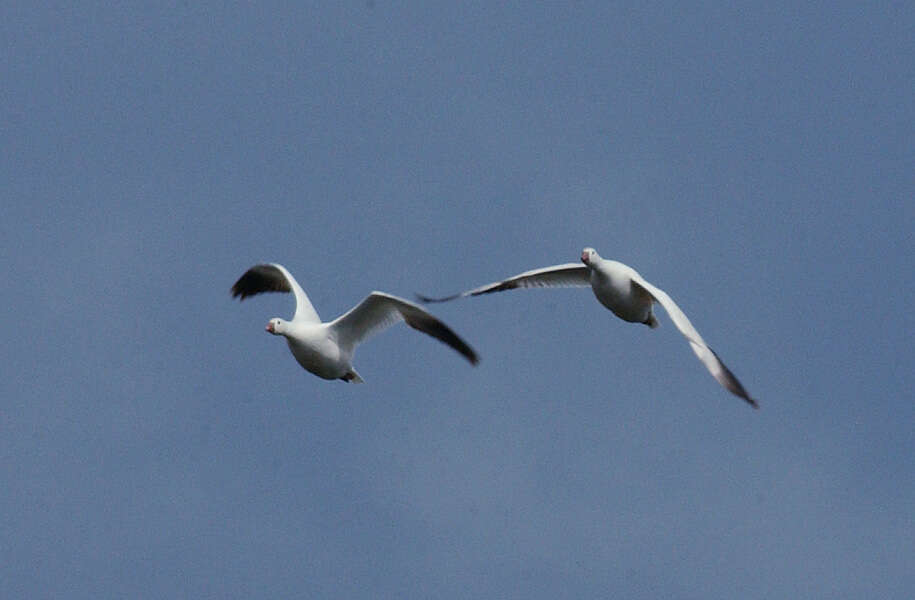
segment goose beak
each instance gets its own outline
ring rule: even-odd
[[[587,252],[582,252],[581,256],[581,260],[584,264],[588,264],[589,260],[589,257]]]
[[[270,333],[275,333],[274,326],[272,322],[270,322],[266,325],[265,330]]]

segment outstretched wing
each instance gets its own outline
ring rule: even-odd
[[[667,293],[646,281],[635,272],[632,276],[633,283],[641,287],[653,297],[665,310],[681,333],[687,338],[693,351],[717,381],[726,389],[735,395],[743,399],[755,408],[759,408],[757,401],[751,397],[737,378],[720,359],[714,351],[708,346],[683,312]]]
[[[548,267],[527,271],[504,280],[445,297],[434,298],[416,294],[422,302],[442,302],[468,296],[472,296],[520,288],[555,287],[590,287],[589,268],[581,263],[567,263]]]
[[[352,349],[375,334],[402,320],[411,327],[443,342],[461,354],[474,365],[479,361],[478,355],[471,347],[445,324],[419,306],[400,298],[378,291],[374,291],[355,307],[332,322],[330,326],[337,336],[338,343],[343,347]]]
[[[231,288],[232,297],[239,297],[241,301],[250,296],[266,292],[293,292],[296,299],[296,310],[292,321],[320,322],[320,318],[311,303],[306,293],[288,271],[280,264],[273,263],[256,265],[247,270]]]

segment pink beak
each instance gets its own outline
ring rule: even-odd
[[[586,264],[589,262],[589,257],[587,252],[582,252],[581,259],[582,262]]]
[[[266,325],[265,329],[267,332],[274,333],[274,326],[272,322],[270,322]]]

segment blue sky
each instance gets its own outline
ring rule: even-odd
[[[365,3],[6,3],[0,11],[0,135],[0,251],[8,341],[0,350],[0,597],[352,597],[903,598],[915,588],[915,481],[913,299],[915,9],[904,3],[698,3],[392,3]],[[227,290],[240,274],[257,261],[281,261],[297,276],[322,318],[333,318],[376,289],[399,295],[451,293],[540,266],[575,261],[586,245],[632,266],[671,295],[763,407],[755,412],[716,385],[663,312],[657,331],[621,322],[583,290],[519,291],[433,306],[483,357],[475,369],[443,345],[400,325],[360,348],[355,364],[367,385],[325,382],[301,370],[281,342],[262,331],[269,317],[292,315],[292,298],[277,294],[234,303]]]

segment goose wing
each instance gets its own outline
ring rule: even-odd
[[[255,265],[246,271],[231,288],[232,297],[239,297],[241,301],[250,296],[266,292],[292,292],[296,299],[296,309],[292,321],[320,322],[320,318],[311,303],[307,295],[298,283],[285,267],[276,263]]]
[[[488,284],[474,289],[443,297],[435,298],[417,294],[418,298],[424,303],[437,302],[442,302],[468,296],[472,296],[520,288],[557,287],[587,287],[591,285],[588,267],[580,263],[566,263],[527,271],[501,281]]]
[[[735,395],[743,399],[755,408],[759,408],[757,401],[751,397],[737,378],[706,343],[684,313],[667,293],[646,281],[637,273],[632,276],[632,281],[646,291],[664,308],[679,331],[687,338],[693,351],[717,381],[726,389]]]
[[[479,358],[475,351],[448,326],[419,306],[396,296],[373,290],[363,301],[346,313],[334,320],[329,326],[336,333],[338,342],[342,347],[352,349],[373,335],[401,321],[405,321],[407,325],[439,340],[453,348],[473,364],[477,364]]]

